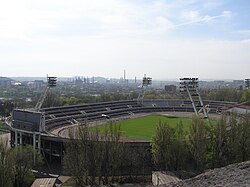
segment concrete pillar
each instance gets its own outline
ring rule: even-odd
[[[33,133],[33,140],[34,154],[33,158],[34,160],[34,166],[36,162],[35,163],[36,157],[36,135],[37,134]]]
[[[18,141],[17,143],[18,139],[18,134],[16,129],[15,131],[15,147],[17,147]]]
[[[36,135],[37,134],[33,133],[33,146],[35,150],[36,148]]]
[[[23,145],[22,136],[22,132],[19,132],[19,144],[22,145]]]
[[[41,153],[41,134],[39,134],[38,137],[38,152]]]

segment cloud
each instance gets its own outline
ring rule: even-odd
[[[47,9],[39,8],[39,4],[43,3],[40,1],[34,1],[27,0],[23,1],[4,1],[4,3],[1,3],[0,12],[0,32],[1,38],[10,39],[26,39],[30,38],[30,34],[37,31],[41,32],[50,30],[55,30],[60,23],[64,21],[76,18],[75,14],[71,14],[67,11],[61,11],[66,9],[60,9],[56,11],[49,8],[50,4],[48,5]]]
[[[243,40],[239,41],[242,43],[250,44],[250,39],[245,39]]]
[[[216,20],[220,18],[230,18],[232,14],[232,12],[230,11],[224,11],[220,14],[215,16],[205,15],[199,15],[201,14],[197,11],[184,11],[181,17],[187,21],[179,24],[176,24],[175,27],[179,27],[187,25],[189,25],[197,23],[208,23]]]
[[[243,36],[250,36],[250,30],[237,30],[239,31],[235,31],[234,33],[239,34]]]
[[[25,0],[21,2],[17,0],[13,2],[7,1],[1,4],[0,11],[0,34],[2,39],[20,39],[31,38],[37,35],[37,34],[50,37],[55,33],[60,36],[66,33],[70,29],[70,33],[75,34],[74,30],[83,30],[82,35],[92,32],[94,34],[99,33],[108,34],[106,33],[118,34],[139,33],[151,30],[152,28],[161,26],[166,27],[166,20],[165,23],[159,21],[158,17],[162,17],[163,19],[168,20],[165,13],[168,6],[164,1],[155,1],[143,4],[138,4],[132,1],[114,0],[96,1],[98,0],[74,0],[74,2],[63,0],[58,0],[50,1],[48,0],[40,1]]]
[[[227,11],[223,11],[221,15],[221,17],[231,18],[232,16],[232,11],[231,11],[225,10]]]
[[[186,21],[193,22],[201,19],[201,17],[198,11],[194,11],[190,10],[192,11],[186,11],[182,12],[181,17]]]
[[[198,3],[192,0],[184,3],[179,1],[170,3],[162,0],[149,1],[144,3],[138,3],[134,1],[116,0],[107,0],[103,1],[93,0],[75,0],[72,2],[65,0],[36,0],[38,1],[26,0],[22,1],[14,0],[14,2],[6,1],[0,5],[0,39],[28,40],[32,40],[37,37],[63,37],[68,35],[75,36],[93,36],[97,35],[102,36],[118,35],[122,36],[151,35],[163,34],[168,32],[177,27],[202,22],[210,22],[220,17],[230,17],[231,11],[224,11],[218,16],[203,15],[198,11],[183,11],[184,5]],[[181,12],[183,23],[176,18],[180,11]]]
[[[210,0],[208,1],[203,4],[203,8],[207,10],[212,10],[216,8],[217,8],[222,5],[222,2],[220,2],[216,0]]]
[[[2,1],[0,8],[0,51],[1,71],[11,75],[31,75],[56,74],[61,76],[86,75],[99,75],[107,77],[120,77],[124,68],[133,76],[141,77],[144,73],[151,74],[156,78],[174,78],[190,72],[199,76],[210,78],[216,78],[223,75],[228,76],[234,75],[239,76],[246,74],[249,67],[249,44],[248,40],[237,42],[224,41],[223,39],[209,41],[203,38],[195,39],[196,33],[179,37],[181,28],[186,33],[192,32],[187,25],[194,25],[206,29],[206,23],[215,26],[225,19],[229,19],[234,14],[230,11],[221,11],[217,14],[212,11],[196,10],[203,5],[200,0],[178,1],[166,1],[162,0],[146,1],[120,0],[76,0],[72,1],[64,0],[25,0],[21,1]],[[244,72],[240,71],[238,65],[239,60],[244,68]],[[248,34],[248,30],[238,30],[239,34]],[[210,39],[209,33],[204,32],[205,37]],[[224,75],[220,74],[221,69],[225,70]],[[20,71],[20,64],[23,65]]]

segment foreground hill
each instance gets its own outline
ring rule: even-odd
[[[193,178],[181,181],[175,184],[171,185],[166,185],[166,187],[208,187],[212,186],[221,187],[236,187],[234,186],[241,187],[245,187],[250,186],[250,161],[246,161],[248,162],[245,162],[229,165],[225,167],[213,169],[199,175]]]

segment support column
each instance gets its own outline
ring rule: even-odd
[[[36,148],[36,135],[37,134],[33,133],[33,146],[35,150]]]
[[[208,118],[208,115],[203,102],[199,93],[198,88],[198,78],[180,78],[180,91],[183,92],[187,92],[188,94],[192,105],[195,113],[198,117],[199,113],[203,112],[204,116],[204,118]],[[194,100],[196,97],[197,100],[197,96],[198,97],[200,105],[201,108],[198,108],[200,110],[198,111]],[[194,96],[195,98],[193,98]]]
[[[33,141],[34,153],[33,157],[34,161],[34,166],[36,162],[35,163],[36,157],[36,135],[37,134],[33,133]]]
[[[200,103],[201,103],[202,108],[203,112],[205,118],[208,118],[208,114],[207,113],[203,102],[201,98],[200,94],[198,94]],[[197,89],[196,92],[198,93]]]
[[[188,93],[190,99],[194,110],[196,115],[198,116],[198,113],[193,99],[191,94],[189,90],[188,84],[184,85],[186,86],[186,89]]]
[[[17,147],[17,145],[18,135],[17,130],[15,130],[15,147]]]
[[[38,137],[38,152],[41,153],[41,134],[39,134]]]
[[[22,147],[23,143],[22,136],[22,132],[19,132],[19,143]]]

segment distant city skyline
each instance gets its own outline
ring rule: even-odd
[[[132,0],[107,0],[103,1],[93,0],[55,0],[51,1],[47,0],[14,0],[1,2],[0,11],[0,76],[11,77],[43,77],[47,74],[60,77],[87,76],[101,76],[107,78],[118,78],[123,77],[123,72],[126,68],[126,77],[131,80],[136,76],[139,80],[146,74],[154,79],[159,80],[177,79],[181,77],[199,77],[199,79],[231,80],[236,79],[243,80],[250,77],[250,11],[250,1],[241,0],[237,1],[231,0]]]
[[[60,82],[60,80],[67,81],[79,78],[83,80],[84,78],[88,78],[90,82],[93,78],[94,77],[96,81],[96,79],[116,80],[124,79],[122,78],[124,77],[108,77],[110,78],[100,76],[92,76],[90,77],[82,75],[77,75],[73,76],[67,76],[69,77],[61,76],[57,77]],[[10,78],[17,81],[30,81],[41,80],[46,81],[48,77],[44,76],[39,77],[31,76],[5,76],[5,77]],[[238,81],[242,81],[244,82],[246,78],[240,79],[209,79],[197,77],[194,78],[198,78],[199,81],[210,82],[223,81],[227,82]],[[159,79],[152,77],[151,78],[153,79],[153,83],[155,81],[162,82],[160,81],[167,82],[180,82],[180,78],[184,78],[184,77],[168,78]],[[141,83],[143,76],[141,77],[136,77],[136,81]],[[134,78],[129,78],[125,80],[127,80],[131,81],[130,82],[135,80],[135,76]],[[193,78],[195,77],[186,76],[186,78]],[[3,78],[1,75],[0,78],[0,79]]]

